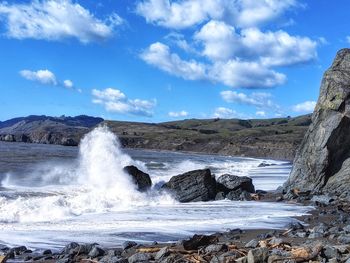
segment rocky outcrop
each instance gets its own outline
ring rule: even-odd
[[[227,194],[231,191],[240,189],[248,192],[252,193],[256,192],[251,178],[245,176],[241,176],[243,177],[228,174],[224,174],[217,179],[218,184],[218,188],[222,191]]]
[[[151,188],[152,184],[151,178],[150,178],[149,174],[145,173],[134,166],[125,166],[123,170],[128,174],[131,176],[132,180],[137,187],[137,191],[138,190],[142,192],[149,190]]]
[[[202,170],[196,170],[172,177],[169,182],[164,185],[162,189],[166,190],[173,194],[176,199],[181,202],[186,202],[205,201],[214,200],[216,193],[216,183],[215,176],[210,173],[212,172],[208,169],[204,169]]]
[[[335,194],[350,198],[350,96],[350,49],[342,49],[338,53],[331,67],[325,72],[320,89],[320,95],[312,117],[312,123],[309,128],[296,155],[293,168],[290,176],[285,185],[286,190],[297,189],[301,191],[322,192]]]

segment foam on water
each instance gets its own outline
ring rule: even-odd
[[[228,228],[279,228],[284,226],[291,216],[304,214],[309,208],[275,203],[219,201],[215,202],[179,204],[168,195],[159,193],[155,188],[147,193],[141,193],[137,191],[129,176],[124,173],[123,166],[134,165],[151,174],[153,184],[169,180],[171,176],[196,169],[210,168],[217,176],[226,173],[252,177],[257,188],[269,190],[275,188],[282,183],[291,168],[284,162],[269,160],[263,161],[275,165],[267,167],[258,167],[262,160],[250,158],[240,158],[169,153],[159,153],[148,151],[133,152],[137,161],[121,150],[117,137],[105,127],[98,127],[84,137],[80,145],[77,158],[58,159],[31,165],[29,169],[18,173],[11,171],[1,183],[4,188],[0,190],[0,243],[15,245],[27,245],[33,248],[59,247],[70,241],[87,242],[98,242],[105,245],[119,245],[122,241],[133,239],[139,241],[170,241],[197,233],[209,233],[215,231],[222,231]]]

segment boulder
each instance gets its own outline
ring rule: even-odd
[[[302,142],[294,160],[294,165],[290,175],[284,186],[287,190],[294,189],[316,193],[320,192],[333,194],[348,198],[350,197],[350,138],[349,134],[350,130],[350,49],[342,49],[337,54],[332,66],[325,73],[321,85],[319,98],[312,117],[312,122]]]
[[[254,193],[255,189],[251,178],[243,176],[242,177],[228,174],[224,174],[217,179],[218,184],[217,189],[227,194],[228,193],[232,191],[240,189],[246,191],[250,193]]]
[[[185,202],[206,201],[214,200],[216,195],[216,181],[214,175],[212,175],[209,169],[205,169],[201,170],[196,170],[185,173],[180,175],[174,176],[161,188],[166,190],[173,194],[176,199],[181,202]]]
[[[260,248],[253,249],[248,252],[247,261],[249,263],[258,263],[267,262],[268,254],[268,248],[264,247]]]
[[[137,168],[137,167],[130,165],[132,166],[125,166],[123,170],[132,177],[133,182],[137,185],[137,189],[142,192],[149,190],[152,185],[152,182],[150,177],[149,174],[145,173]]]

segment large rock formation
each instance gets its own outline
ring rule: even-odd
[[[181,202],[209,201],[214,199],[216,194],[216,183],[215,176],[210,173],[212,172],[208,169],[201,170],[196,170],[172,177],[169,182],[164,185],[163,189],[168,191],[173,194],[176,199]]]
[[[350,197],[350,99],[350,49],[342,49],[338,53],[331,67],[325,73],[322,82],[318,101],[312,117],[312,122],[295,157],[294,164],[291,174],[285,185],[288,190],[296,188],[302,191],[309,190],[314,193],[317,192],[322,192],[340,195],[346,197]]]

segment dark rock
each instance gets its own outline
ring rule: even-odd
[[[265,247],[261,248],[259,248],[253,249],[248,252],[247,258],[247,262],[250,263],[259,263],[266,262],[268,257],[268,249]]]
[[[241,189],[236,189],[238,190],[230,191],[226,196],[226,198],[233,201],[239,201],[241,197],[242,192],[243,193]]]
[[[227,194],[228,193],[235,190],[240,189],[246,191],[250,193],[254,193],[255,189],[251,178],[243,176],[242,177],[228,174],[224,174],[217,179],[218,185],[218,190],[222,191]]]
[[[122,248],[124,250],[126,250],[130,248],[134,247],[138,245],[136,242],[130,241],[125,241],[124,243],[123,241]]]
[[[132,177],[133,182],[137,185],[137,189],[142,192],[145,191],[149,190],[152,185],[152,182],[150,177],[149,174],[145,173],[134,166],[126,166],[125,168],[124,166],[124,171]]]
[[[182,202],[207,201],[214,200],[216,193],[216,182],[215,178],[211,173],[209,169],[205,169],[203,170],[199,170],[191,171],[181,175],[173,176],[168,183],[167,183],[161,188],[168,191],[174,195],[176,199]]]
[[[225,198],[225,196],[224,192],[218,192],[215,197],[216,202],[217,201],[226,199]]]
[[[70,254],[71,250],[75,250],[74,249],[79,247],[79,244],[75,242],[71,242],[73,243],[70,243],[64,247],[61,253],[64,254]]]
[[[182,244],[185,250],[198,250],[198,248],[207,246],[218,242],[218,238],[216,236],[198,235],[194,235],[193,237],[187,240],[184,240]]]
[[[285,185],[286,189],[298,189],[302,191],[308,190],[314,193],[320,192],[337,195],[341,195],[345,198],[350,198],[349,194],[350,180],[350,138],[349,134],[350,120],[350,49],[342,49],[338,53],[331,67],[325,73],[321,84],[320,95],[312,117],[312,122],[295,157],[293,169]]]
[[[228,251],[230,252],[226,252],[220,255],[217,254],[213,255],[212,259],[211,259],[210,263],[215,263],[232,262],[240,262],[242,263],[247,261],[239,261],[236,259],[242,255],[234,251]]]
[[[128,260],[123,258],[120,256],[110,256],[108,255],[103,257],[98,261],[101,263],[127,263],[128,261]]]
[[[42,254],[45,255],[51,255],[52,253],[52,252],[49,248],[48,250],[44,250]]]
[[[286,227],[287,229],[291,229],[293,231],[299,230],[303,230],[304,228],[304,226],[299,222],[293,222],[289,223]]]
[[[94,258],[102,256],[105,254],[105,251],[101,248],[97,246],[94,246],[89,252],[88,256],[92,258]]]
[[[13,253],[15,255],[20,255],[26,252],[27,250],[28,249],[24,246],[18,246],[20,247],[15,247],[9,250],[11,251],[8,253]]]

